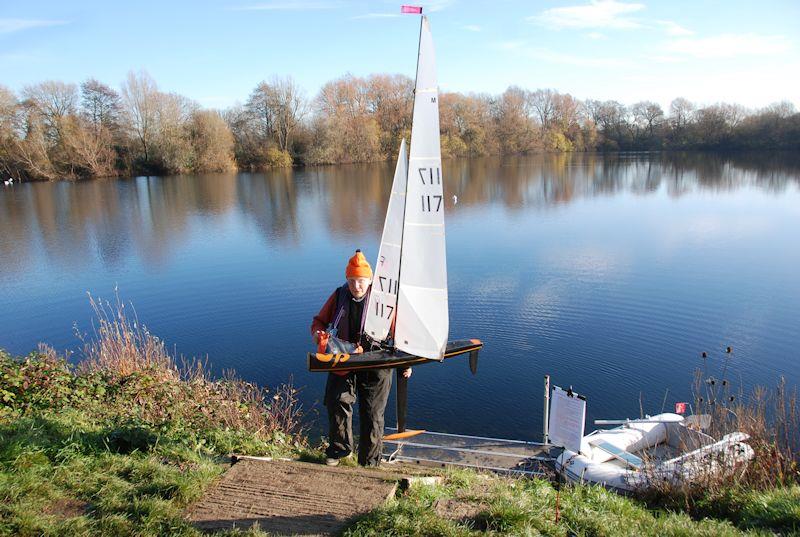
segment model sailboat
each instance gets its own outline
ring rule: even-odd
[[[418,63],[414,99],[410,153],[407,160],[405,139],[401,143],[365,320],[364,333],[375,343],[374,348],[360,354],[309,353],[309,371],[347,371],[375,368],[397,367],[434,361],[469,353],[471,370],[475,372],[477,365],[477,354],[483,343],[475,339],[448,341],[449,322],[445,238],[443,181],[440,142],[438,92],[433,43],[428,20],[423,16],[421,22]]]

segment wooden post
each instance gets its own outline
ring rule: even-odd
[[[543,435],[543,443],[548,445],[549,441],[549,415],[550,393],[550,376],[545,374],[544,379],[545,390],[544,397],[544,412]]]

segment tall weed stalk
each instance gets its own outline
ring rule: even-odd
[[[105,389],[104,412],[154,425],[183,424],[192,428],[228,428],[264,437],[279,435],[285,440],[302,441],[304,430],[299,394],[290,381],[271,391],[244,380],[231,371],[226,371],[220,379],[212,377],[207,359],[186,359],[169,352],[165,343],[140,322],[132,305],[126,305],[117,294],[114,302],[88,297],[94,314],[91,334],[77,334],[83,344],[83,355],[74,376],[102,379]],[[52,362],[56,352],[44,347],[39,353]]]

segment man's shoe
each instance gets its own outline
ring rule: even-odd
[[[340,462],[340,459],[336,458],[326,457],[325,460],[325,464],[328,466],[338,466]]]

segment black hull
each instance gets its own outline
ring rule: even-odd
[[[358,354],[332,354],[308,353],[308,370],[314,372],[324,372],[339,371],[344,372],[368,369],[374,369],[403,367],[438,361],[411,355],[401,351],[395,352],[384,350],[379,350]],[[457,340],[448,342],[444,355],[445,359],[465,354],[470,353],[470,366],[474,374],[477,366],[477,355],[483,344],[478,340],[472,339],[470,340]]]

